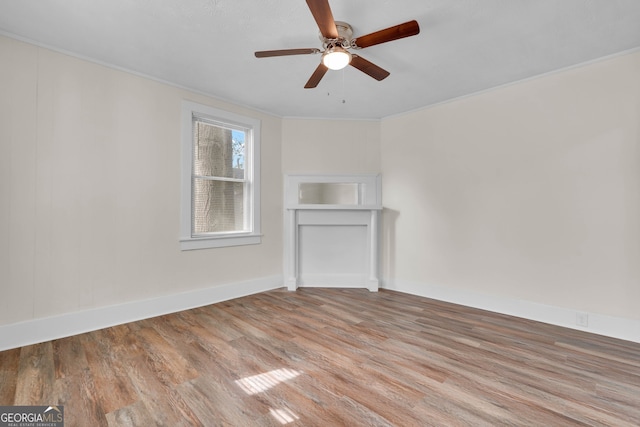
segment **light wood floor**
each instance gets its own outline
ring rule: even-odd
[[[468,425],[553,426],[576,425],[605,426],[640,426],[640,345],[389,291],[304,288],[296,292],[276,290],[197,309],[0,353],[0,405],[64,405],[66,426],[216,426],[282,426],[439,426]]]

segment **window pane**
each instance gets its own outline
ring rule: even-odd
[[[243,231],[249,231],[244,229],[244,183],[240,182],[217,181],[193,178],[193,235],[216,232]]]
[[[194,121],[194,174],[201,176],[211,176],[228,178],[245,179],[245,132],[198,121]]]

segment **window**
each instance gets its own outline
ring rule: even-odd
[[[260,120],[220,110],[184,100],[182,112],[182,172],[181,249],[186,250],[260,243],[259,168]]]

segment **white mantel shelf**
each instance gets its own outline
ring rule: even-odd
[[[346,175],[307,175],[297,174],[285,176],[285,240],[284,272],[287,289],[293,291],[300,287],[333,287],[366,288],[373,292],[377,291],[379,286],[378,267],[379,216],[382,209],[379,174]]]
[[[351,210],[381,210],[384,208],[379,205],[356,205],[358,206],[350,205],[334,205],[312,204],[307,204],[305,205],[294,205],[285,207],[288,210]]]

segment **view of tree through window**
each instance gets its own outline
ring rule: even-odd
[[[194,137],[192,190],[193,194],[193,228],[192,233],[196,235],[210,233],[245,231],[248,223],[245,219],[245,196],[248,179],[245,169],[246,158],[245,131],[240,129],[233,129],[224,125],[214,124],[194,118]]]

